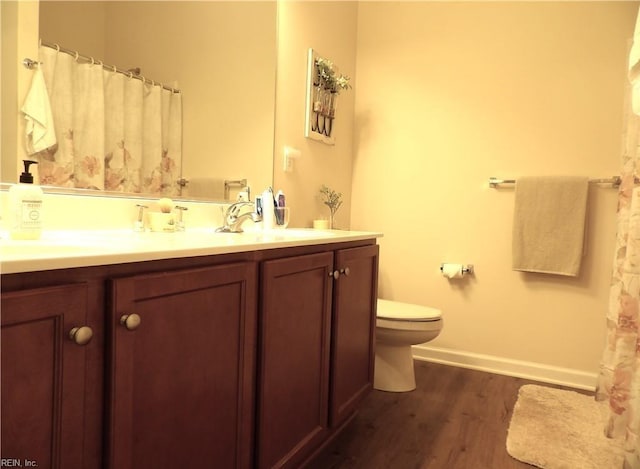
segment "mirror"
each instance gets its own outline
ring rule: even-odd
[[[181,90],[183,119],[182,176],[189,181],[182,195],[191,199],[224,200],[226,180],[227,196],[233,200],[244,179],[255,193],[273,184],[273,166],[277,5],[275,1],[242,2],[228,1],[65,1],[40,1],[40,38],[47,43],[54,43],[124,70],[139,68],[141,76]]]

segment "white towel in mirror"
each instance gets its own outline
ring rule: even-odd
[[[21,110],[25,117],[26,123],[25,133],[26,139],[27,151],[29,155],[41,152],[53,146],[57,143],[52,113],[48,93],[42,72],[38,66],[34,73],[30,89],[23,104]]]

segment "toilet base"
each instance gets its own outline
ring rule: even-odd
[[[389,345],[379,342],[376,345],[374,379],[374,389],[391,392],[405,392],[414,390],[416,388],[413,356],[412,354],[411,345]]]

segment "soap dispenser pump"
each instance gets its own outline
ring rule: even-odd
[[[24,169],[19,178],[19,183],[10,187],[9,192],[10,215],[9,220],[9,231],[12,239],[36,239],[40,238],[42,229],[42,212],[43,190],[38,186],[33,184],[34,180],[33,176],[30,172],[30,166],[38,162],[30,160],[23,160],[24,164]]]

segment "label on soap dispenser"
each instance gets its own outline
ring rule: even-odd
[[[23,199],[13,205],[12,215],[10,218],[10,237],[13,239],[35,240],[40,238],[43,224],[42,215],[42,200]]]
[[[18,225],[23,229],[37,229],[41,228],[41,222],[42,224],[41,216],[42,200],[22,200],[21,206],[17,218]]]

